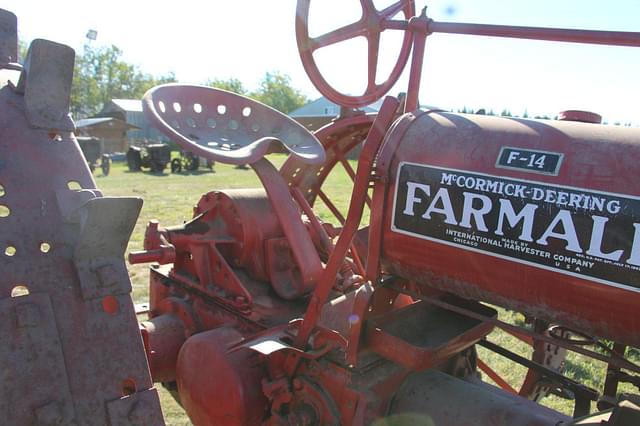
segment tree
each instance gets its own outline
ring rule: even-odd
[[[248,91],[244,87],[243,83],[239,80],[235,78],[230,78],[226,80],[216,78],[212,80],[208,80],[205,85],[225,90],[242,95],[246,95]]]
[[[286,114],[302,106],[307,103],[307,98],[299,90],[292,87],[290,77],[277,71],[266,73],[257,90],[250,94],[251,97],[280,111]]]
[[[135,66],[125,62],[121,59],[122,51],[116,46],[94,48],[86,44],[83,53],[76,56],[76,60],[71,95],[71,110],[76,118],[96,114],[105,103],[115,98],[121,98],[140,99],[148,89],[159,84],[176,81],[173,73],[157,78],[142,72]]]

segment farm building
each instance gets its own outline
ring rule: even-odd
[[[321,97],[289,113],[289,116],[297,121],[311,131],[314,131],[327,124],[339,115],[340,111],[340,106],[332,102],[325,97]],[[366,113],[372,112],[374,113],[378,111],[379,105],[372,105],[360,109]]]
[[[133,127],[128,130],[126,136],[129,143],[144,141],[167,141],[167,138],[149,124],[144,115],[142,108],[142,101],[134,99],[113,99],[105,105],[100,113],[97,114],[95,118],[112,117],[120,120]]]
[[[89,118],[76,121],[77,132],[77,136],[99,138],[102,142],[102,153],[124,152],[129,148],[129,143],[126,132],[134,130],[139,128],[120,119],[112,117],[101,117],[97,118]]]

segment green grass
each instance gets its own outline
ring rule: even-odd
[[[144,205],[130,241],[127,252],[142,249],[145,229],[149,220],[158,219],[161,226],[175,225],[191,218],[193,207],[202,195],[210,191],[237,188],[261,187],[259,181],[251,169],[239,170],[230,165],[216,164],[213,173],[203,168],[200,172],[177,174],[152,174],[148,172],[129,173],[123,163],[114,163],[109,176],[101,176],[100,170],[96,171],[96,183],[106,196],[136,196],[144,199]],[[567,359],[566,375],[589,386],[601,389],[605,367],[603,363],[571,353]],[[330,176],[323,189],[345,215],[350,198],[352,185],[350,178],[340,167],[338,172]],[[526,369],[479,347],[479,356],[511,383],[517,389],[526,373]],[[128,265],[133,287],[133,298],[136,304],[148,300],[148,265]],[[190,425],[188,417],[163,388],[158,386],[165,418],[168,425]],[[530,347],[503,332],[494,332],[489,339],[528,358],[532,355]],[[547,397],[542,403],[570,415],[572,408],[571,402],[555,397]],[[500,318],[511,323],[522,323],[522,315],[499,309]],[[314,207],[323,220],[336,222],[327,208],[318,201]],[[268,158],[278,167],[283,163],[285,156],[273,155]],[[621,386],[620,391],[633,391],[632,386]],[[640,362],[640,357],[636,351],[633,359]],[[363,220],[368,220],[368,209]]]

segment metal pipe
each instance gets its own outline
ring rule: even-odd
[[[625,46],[640,47],[640,33],[636,32],[603,31],[595,30],[584,30],[553,28],[496,25],[461,23],[437,22],[428,20],[426,32],[431,33],[438,33],[459,34],[539,40],[578,43]]]

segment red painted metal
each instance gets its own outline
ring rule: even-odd
[[[584,332],[613,339],[636,346],[640,344],[640,318],[636,312],[640,302],[640,293],[629,288],[619,288],[544,269],[401,234],[390,230],[398,166],[404,161],[445,168],[561,185],[611,193],[622,192],[631,196],[640,196],[635,179],[640,158],[640,147],[632,141],[640,141],[640,130],[628,128],[595,127],[589,124],[546,121],[506,120],[494,117],[433,113],[419,115],[403,135],[389,134],[389,140],[401,137],[390,170],[390,187],[385,208],[385,231],[383,237],[383,261],[391,272],[464,297],[490,301],[534,316],[569,325]],[[558,176],[536,175],[522,171],[496,168],[496,160],[502,146],[561,153],[565,155]]]
[[[362,10],[362,17],[356,22],[317,37],[312,38],[309,34],[309,16],[310,0],[302,0],[297,2],[296,18],[296,35],[301,61],[310,79],[322,94],[330,100],[337,104],[349,107],[359,107],[370,104],[381,98],[389,91],[399,78],[411,52],[411,33],[404,28],[403,42],[395,64],[386,80],[382,84],[377,84],[377,71],[380,37],[382,32],[388,29],[396,29],[392,20],[398,13],[402,13],[407,20],[414,15],[415,9],[413,0],[399,0],[381,10],[377,10],[372,2],[368,1],[361,2]],[[362,95],[354,96],[343,94],[333,89],[329,83],[323,78],[313,56],[317,50],[356,37],[365,37],[368,43],[367,84],[365,91]]]
[[[266,375],[265,368],[258,355],[247,350],[228,352],[229,348],[242,341],[243,336],[231,327],[220,327],[213,330],[197,334],[188,340],[181,350],[178,361],[177,382],[181,402],[189,414],[192,421],[198,425],[247,425],[260,424],[268,412],[268,401],[262,390],[261,382]]]
[[[591,112],[587,111],[571,110],[567,110],[565,111],[561,111],[558,115],[558,120],[563,121],[574,121],[590,123],[594,123],[598,124],[602,122],[602,116],[596,113]]]
[[[384,418],[419,412],[446,424],[538,424],[556,424],[567,417],[476,381],[478,365],[507,390],[535,400],[549,390],[543,379],[557,376],[561,336],[550,336],[548,320],[635,346],[640,326],[632,308],[640,303],[635,292],[432,242],[390,230],[399,164],[403,161],[518,179],[533,179],[528,172],[496,167],[500,147],[562,153],[563,163],[557,174],[536,175],[535,181],[601,191],[628,188],[634,196],[633,170],[640,154],[632,145],[640,138],[636,131],[612,131],[580,123],[547,123],[418,111],[421,68],[428,34],[442,32],[597,43],[637,44],[637,34],[440,23],[414,14],[413,2],[402,0],[378,12],[371,1],[362,0],[363,15],[357,22],[313,39],[308,35],[309,0],[298,1],[296,28],[302,63],[324,96],[346,107],[361,106],[379,99],[397,80],[413,47],[408,91],[400,120],[399,101],[388,97],[376,119],[344,108],[339,119],[312,135],[278,113],[248,99],[215,89],[180,85],[161,86],[146,93],[144,111],[172,139],[202,156],[231,164],[249,163],[265,189],[214,191],[204,195],[194,210],[194,218],[182,226],[162,228],[153,220],[147,228],[144,251],[130,254],[131,263],[157,261],[151,268],[149,321],[143,323],[143,338],[153,378],[174,389],[194,424],[328,424],[363,425]],[[476,357],[475,344],[491,347],[484,339],[498,322],[495,311],[476,301],[489,301],[535,316],[534,331],[506,328],[528,338],[534,346],[533,362],[522,386],[517,391]],[[319,49],[360,35],[368,39],[367,87],[363,95],[349,97],[332,89],[319,72],[312,54]],[[379,37],[385,29],[405,32],[398,60],[386,81],[376,85]],[[355,182],[350,205],[346,215],[323,189],[323,183],[337,165]],[[318,198],[327,205],[338,223],[323,223],[312,210]],[[279,173],[263,156],[274,151],[292,153]],[[348,152],[363,144],[356,171],[349,162]],[[371,208],[370,225],[359,229],[365,205]],[[618,173],[600,166],[616,162],[632,173]],[[622,359],[611,356],[611,368],[629,367]]]
[[[313,245],[312,241],[300,218],[300,210],[294,202],[285,181],[278,173],[274,166],[266,160],[260,160],[251,165],[263,184],[269,200],[289,245],[293,256],[302,285],[295,286],[293,290],[282,290],[278,292],[286,298],[297,298],[313,290],[322,273],[320,261],[317,250]]]
[[[379,319],[372,319],[368,322],[365,338],[371,350],[396,363],[414,371],[422,371],[435,366],[445,361],[454,355],[473,345],[492,331],[492,325],[486,322],[473,320],[466,316],[453,314],[449,311],[431,306],[427,302],[420,301],[390,312]],[[496,311],[480,304],[470,304],[466,308],[481,312],[483,316],[492,317],[497,315]]]
[[[512,38],[549,41],[593,44],[640,47],[640,34],[636,32],[626,32],[583,30],[556,28],[492,25],[482,24],[435,22],[429,19],[426,30],[429,33],[443,33]]]
[[[317,198],[323,199],[322,185],[336,165],[340,162],[340,157],[349,153],[362,144],[375,118],[374,114],[359,113],[341,118],[332,122],[315,132],[315,136],[325,148],[326,159],[322,165],[309,165],[292,156],[288,158],[281,168],[280,173],[287,182],[299,189],[306,199],[309,205],[313,206]],[[339,223],[344,224],[344,218],[336,208],[334,213]]]
[[[359,159],[355,183],[345,227],[341,233],[331,257],[324,271],[321,279],[312,296],[300,329],[296,337],[295,346],[302,348],[306,347],[307,340],[318,319],[321,307],[325,302],[333,285],[336,275],[348,248],[354,236],[362,216],[370,175],[372,171],[374,160],[387,130],[391,124],[399,104],[397,100],[389,97],[385,100],[379,114],[373,124],[365,142],[364,147]]]
[[[362,16],[360,20],[315,38],[310,37],[308,28],[310,0],[299,0],[296,15],[296,36],[302,63],[311,80],[320,93],[337,104],[352,107],[360,107],[371,104],[380,99],[390,90],[401,74],[411,52],[413,51],[405,111],[416,111],[419,106],[419,90],[426,37],[435,33],[441,33],[525,39],[548,41],[593,44],[640,47],[640,33],[630,32],[582,30],[555,28],[511,26],[462,23],[437,22],[427,16],[425,7],[420,16],[414,16],[414,5],[412,1],[399,1],[380,11],[376,10],[372,3],[367,1],[362,2]],[[368,84],[364,94],[354,96],[338,93],[322,76],[313,57],[313,53],[320,48],[360,36],[366,37],[368,41]],[[388,79],[383,84],[375,85],[379,39],[381,31],[396,30],[404,31],[404,36],[398,59]],[[391,19],[401,11],[405,14],[405,20]]]
[[[150,89],[143,97],[145,115],[156,127],[186,150],[210,160],[239,165],[255,163],[268,153],[279,152],[290,153],[308,164],[322,164],[325,158],[323,149],[315,137],[297,122],[276,110],[255,100],[233,93],[211,87],[177,84],[167,84]]]
[[[409,163],[523,181],[640,197],[635,178],[640,160],[640,130],[598,126],[599,115],[577,111],[562,112],[560,119],[586,123],[530,121],[418,111],[420,78],[427,36],[435,32],[635,46],[640,45],[640,34],[434,22],[424,13],[415,17],[413,1],[399,0],[379,12],[370,0],[361,0],[362,16],[357,22],[313,39],[308,34],[309,0],[298,1],[296,31],[303,65],[322,94],[348,108],[379,100],[397,80],[413,50],[406,101],[386,98],[377,117],[344,108],[339,119],[312,135],[289,118],[253,100],[212,88],[170,84],[150,90],[143,101],[146,114],[163,132],[186,149],[213,160],[231,164],[250,164],[264,187],[258,190],[222,190],[205,193],[194,209],[193,219],[180,226],[162,227],[154,220],[147,227],[143,251],[129,254],[130,263],[151,262],[149,319],[137,326],[122,254],[141,205],[140,200],[102,198],[79,152],[68,111],[73,52],[63,46],[34,41],[25,70],[16,63],[15,16],[0,12],[0,73],[17,77],[0,89],[0,222],[5,254],[0,253],[0,337],[0,360],[13,367],[0,386],[0,417],[12,424],[163,424],[151,378],[174,392],[195,425],[369,424],[384,419],[433,420],[439,424],[556,425],[570,419],[512,394],[536,400],[556,385],[576,392],[576,413],[585,412],[598,393],[558,374],[565,347],[607,362],[609,370],[602,407],[611,405],[619,381],[637,382],[638,367],[623,358],[625,345],[640,347],[640,293],[636,282],[612,283],[490,255],[403,233],[392,223],[402,164]],[[348,96],[335,91],[320,75],[312,55],[318,49],[361,35],[368,40],[367,86],[364,95]],[[562,166],[538,175],[497,161],[503,148],[556,154]],[[476,356],[475,344],[495,351],[529,368],[524,384],[517,390]],[[397,62],[384,83],[376,84],[379,39],[385,29],[405,32]],[[322,188],[335,166],[343,168],[355,185],[346,215]],[[533,344],[532,362],[484,339],[496,325]],[[478,302],[488,301],[535,317],[532,329],[523,329],[497,321],[495,310]],[[605,355],[576,346],[569,333],[615,339],[617,345]],[[312,208],[318,197],[334,215],[338,224],[322,223]],[[263,156],[274,151],[292,154],[279,173]],[[478,382],[477,367],[488,373],[506,392]],[[347,154],[363,144],[355,172]],[[54,160],[50,167],[25,169],[45,156]],[[370,226],[359,227],[366,207],[371,208]],[[471,203],[475,222],[483,213]],[[54,382],[58,388],[33,385]]]
[[[450,292],[469,299],[485,300],[622,341],[638,331],[631,309],[634,299],[612,314],[603,309],[621,295],[607,296],[603,288],[528,266],[520,266],[391,232],[390,221],[399,162],[403,160],[524,179],[529,177],[524,171],[495,170],[497,151],[507,141],[510,146],[561,151],[565,159],[559,176],[540,176],[541,181],[605,191],[625,184],[612,173],[595,175],[590,160],[606,161],[605,149],[597,149],[595,138],[611,141],[617,154],[626,151],[625,144],[637,136],[588,135],[573,124],[537,124],[533,122],[467,117],[435,112],[406,114],[394,123],[400,102],[388,99],[376,120],[364,114],[347,114],[315,133],[325,150],[324,162],[306,158],[286,136],[275,145],[271,134],[259,143],[239,132],[237,145],[208,153],[223,162],[249,162],[265,186],[265,192],[221,191],[205,195],[194,212],[194,219],[183,227],[161,228],[151,222],[145,240],[145,252],[131,254],[131,262],[152,260],[173,264],[151,269],[151,318],[145,340],[154,379],[177,380],[178,395],[195,424],[366,424],[382,417],[425,411],[420,397],[439,397],[462,406],[452,424],[462,424],[476,412],[482,412],[477,423],[498,424],[555,424],[566,417],[483,385],[469,384],[479,365],[504,387],[534,400],[549,390],[537,368],[530,370],[521,389],[515,390],[476,357],[472,346],[498,325],[494,311],[476,303],[450,297]],[[417,111],[420,74],[426,37],[434,31],[484,32],[499,36],[555,38],[553,31],[491,26],[449,26],[436,24],[424,15],[411,18],[412,2],[395,2],[386,12],[405,14],[407,21],[395,21],[363,1],[363,18],[359,22],[315,39],[308,38],[309,0],[298,3],[297,33],[303,64],[326,97],[347,106],[364,105],[388,90],[407,61],[410,43],[415,49],[404,111]],[[331,89],[318,72],[312,56],[316,49],[364,34],[369,42],[368,86],[364,96],[345,96]],[[208,105],[202,110],[213,111],[221,103],[237,113],[247,100],[196,88],[174,86],[148,93],[146,107],[159,117],[169,136],[205,151],[180,123],[168,125],[176,117],[192,127],[182,111],[167,111],[167,105]],[[385,28],[406,31],[403,47],[389,80],[375,86],[378,36]],[[321,187],[335,166],[342,167],[355,183],[348,214],[343,213]],[[558,371],[555,339],[547,335],[548,323],[537,319],[538,328],[526,335],[535,347],[533,359],[550,372]],[[262,154],[286,148],[294,153],[277,175]],[[326,204],[341,228],[319,221],[312,209],[317,198]],[[368,133],[356,172],[347,161],[347,153],[362,143]],[[429,416],[450,420],[447,403],[429,407]],[[567,36],[583,42],[602,40],[603,34],[580,32]],[[372,209],[370,227],[357,230],[366,204]],[[199,124],[194,125],[209,141],[224,136]],[[402,280],[399,286],[384,285],[389,273]],[[165,339],[150,332],[168,324]],[[430,119],[443,128],[424,128]],[[477,397],[475,405],[468,401],[469,392]],[[583,295],[577,304],[568,296]],[[264,120],[282,120],[265,113]],[[304,142],[316,153],[315,142]],[[158,350],[167,357],[152,356]],[[611,364],[626,365],[617,358]],[[525,286],[509,285],[517,280]]]

